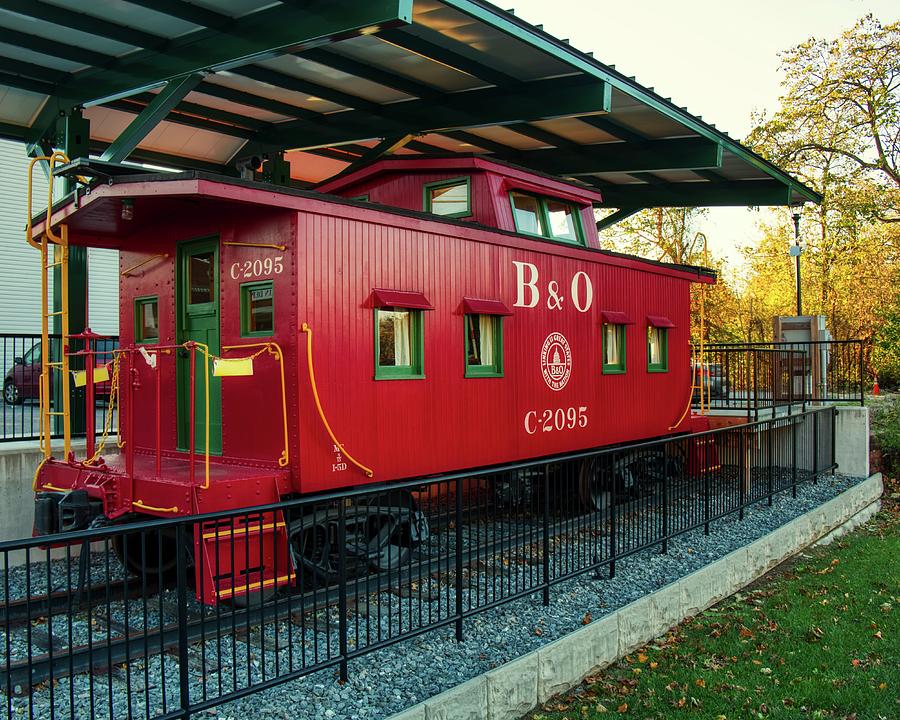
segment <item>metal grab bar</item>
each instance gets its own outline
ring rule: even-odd
[[[364,472],[367,477],[374,477],[374,471],[368,467],[360,463],[347,452],[342,443],[338,441],[329,424],[322,408],[317,388],[314,371],[312,348],[312,328],[306,323],[303,323],[300,331],[307,334],[307,351],[308,371],[310,383],[316,407],[321,421],[328,434],[335,446],[339,448],[345,457],[355,466]]]
[[[283,441],[284,445],[282,454],[278,461],[279,467],[286,467],[289,463],[289,441],[286,399],[286,390],[284,368],[284,354],[279,344],[273,341],[268,342],[226,346],[221,347],[223,352],[245,348],[262,348],[247,358],[233,358],[237,359],[253,359],[266,352],[274,356],[279,364],[281,387],[281,396],[283,427]]]

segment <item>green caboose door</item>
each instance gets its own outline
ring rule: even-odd
[[[210,353],[218,355],[220,350],[219,258],[217,238],[182,243],[178,248],[176,307],[178,327],[178,344],[192,341],[206,345]],[[195,356],[194,423],[196,453],[204,454],[206,445],[206,382],[204,371],[209,375],[209,447],[211,453],[222,454],[221,386],[220,379],[213,376],[211,363],[207,366],[203,354],[198,349]],[[178,449],[187,451],[190,445],[191,410],[190,405],[190,352],[180,348],[177,352],[178,418]]]

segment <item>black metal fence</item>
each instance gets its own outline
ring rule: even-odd
[[[40,413],[39,404],[40,378],[44,363],[41,357],[41,334],[16,334],[0,333],[0,375],[2,379],[2,400],[0,404],[0,441],[33,440],[39,438]],[[103,427],[103,418],[109,396],[109,382],[97,384],[95,397],[96,427]],[[50,335],[51,362],[57,362],[61,355],[61,335]],[[73,403],[84,402],[84,387],[76,387],[70,382]],[[102,352],[107,353],[118,345],[118,337],[100,340]],[[55,370],[51,375],[51,406],[53,403],[54,391],[53,386],[58,380]],[[62,437],[62,427],[51,427],[51,437]],[[83,429],[76,426],[72,434],[76,437],[85,435]],[[83,413],[72,413],[77,423],[83,423]],[[72,369],[78,369],[78,360],[73,358]],[[105,360],[112,360],[111,355],[106,355]],[[98,363],[103,361],[104,356],[99,356]]]
[[[693,369],[695,387],[691,401],[695,408],[703,404],[712,409],[725,409],[745,412],[748,418],[758,418],[762,412],[775,415],[778,408],[794,406],[804,409],[808,404],[835,403],[864,403],[866,384],[864,357],[864,342],[860,340],[780,343],[706,344],[702,355]]]
[[[700,527],[709,534],[713,521],[790,491],[834,468],[834,408],[828,408],[687,436],[373,488],[309,497],[242,511],[119,525],[67,534],[51,549],[41,537],[0,543],[0,668],[0,691],[7,718],[186,718],[226,702],[329,667],[345,679],[356,658],[438,628],[449,627],[463,641],[467,618],[515,599],[538,595],[548,604],[555,584],[606,568],[612,577],[621,558],[659,545],[664,553],[672,537]]]

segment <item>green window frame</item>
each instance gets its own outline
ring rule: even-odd
[[[647,368],[649,373],[663,373],[668,372],[668,329],[663,327],[657,327],[648,325],[647,344]],[[654,335],[655,333],[659,344],[659,358],[658,362],[653,362],[653,355]]]
[[[626,327],[624,324],[602,323],[602,374],[625,374],[627,365],[626,362],[626,340],[627,336],[626,331]],[[614,328],[617,346],[619,350],[618,359],[611,358],[607,361],[609,328]]]
[[[275,330],[274,291],[273,280],[246,283],[240,284],[240,309],[241,337],[273,337]],[[272,316],[271,329],[256,330],[251,329],[252,313],[253,309],[252,304],[253,300],[252,293],[256,291],[264,291],[268,289],[271,300]]]
[[[374,348],[375,380],[424,379],[424,354],[423,311],[419,309],[396,307],[381,307],[374,310]],[[382,353],[382,331],[381,321],[389,314],[408,313],[408,346],[407,351],[409,362],[400,364],[382,362],[386,353]],[[396,333],[396,323],[392,331]],[[396,356],[396,343],[393,351]]]
[[[456,218],[470,217],[472,213],[471,177],[467,176],[458,177],[425,184],[423,188],[423,208],[425,212],[440,215],[441,217]],[[434,209],[433,196],[433,191],[437,190],[461,185],[465,185],[466,191],[466,206],[465,210],[451,213],[439,213]]]
[[[516,232],[535,237],[540,237],[570,244],[585,245],[585,236],[581,218],[581,207],[575,203],[552,197],[539,195],[512,188],[509,193],[510,208],[512,213]],[[554,234],[552,230],[551,209],[551,204],[559,204],[571,210],[572,215],[575,238]],[[540,231],[536,233],[521,227],[517,215],[516,196],[533,199],[537,206],[537,220]]]
[[[147,296],[134,299],[134,334],[135,342],[139,344],[148,344],[159,343],[159,307],[158,296]],[[154,306],[155,310],[156,328],[156,336],[152,337],[145,334],[146,325],[144,321],[145,312],[148,306]]]
[[[503,317],[499,315],[479,314],[466,314],[464,318],[465,338],[465,378],[503,377]],[[473,362],[473,359],[483,359],[484,348],[481,342],[485,331],[484,319],[490,319],[490,334],[491,342],[490,347],[491,363]]]
[[[355,201],[364,202],[369,202],[369,194],[365,193],[357,196],[352,196],[348,199]]]

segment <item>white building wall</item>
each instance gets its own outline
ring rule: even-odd
[[[40,254],[25,242],[27,172],[29,161],[23,144],[0,139],[0,333],[40,333]],[[96,333],[118,335],[118,251],[89,248],[88,253],[89,279],[89,325]],[[33,210],[37,212],[45,206],[47,185],[43,172],[35,167],[35,180]]]

